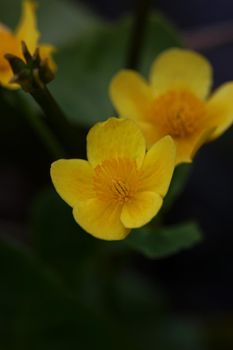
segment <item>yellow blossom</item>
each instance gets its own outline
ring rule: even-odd
[[[34,0],[23,0],[23,6],[22,13],[20,21],[15,31],[13,32],[8,28],[4,25],[0,23],[0,86],[3,86],[9,89],[15,89],[20,87],[16,84],[10,84],[9,82],[12,77],[12,71],[8,62],[3,55],[8,54],[12,54],[17,56],[23,59],[21,48],[21,43],[23,40],[26,44],[31,54],[33,54],[38,44],[40,33],[38,32],[35,11],[36,13],[36,6]],[[50,45],[43,44],[39,46],[41,59],[47,59],[51,69],[54,71],[57,68],[51,56],[54,51],[54,47]]]
[[[111,118],[105,122],[97,123],[89,132],[87,138],[87,161],[79,159],[61,160],[55,161],[51,167],[51,177],[56,190],[66,203],[72,207],[75,220],[82,228],[95,237],[107,240],[117,240],[124,239],[129,233],[131,228],[137,228],[146,224],[156,215],[160,208],[170,183],[175,164],[175,146],[171,137],[167,136],[161,139],[146,152],[145,140],[141,131],[133,121],[125,119]]]
[[[199,54],[189,50],[175,48],[171,48],[162,53],[154,62],[151,69],[149,83],[145,80],[137,73],[131,70],[123,70],[116,74],[111,83],[110,88],[110,95],[113,103],[121,117],[135,120],[142,130],[149,146],[165,135],[170,135],[174,139],[177,149],[177,163],[186,162],[191,162],[195,153],[203,143],[214,139],[220,136],[225,130],[231,126],[233,118],[233,82],[226,83],[215,91],[212,96],[208,97],[212,83],[212,69],[210,64],[204,57]]]

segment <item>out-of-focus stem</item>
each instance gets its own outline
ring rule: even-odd
[[[25,117],[28,121],[31,126],[39,137],[54,159],[58,159],[66,156],[66,152],[65,151],[59,142],[46,124],[44,120],[40,117],[34,114],[35,113],[25,112]]]
[[[49,127],[56,136],[68,155],[71,156],[75,155],[77,151],[77,136],[73,127],[69,122],[67,118],[54,98],[46,86],[30,91],[31,95],[40,107],[44,113],[46,117],[46,121]]]
[[[145,34],[146,26],[147,21],[150,10],[151,0],[138,0],[137,5],[135,11],[134,19],[131,36],[126,65],[127,68],[132,69],[137,69],[140,61],[141,50],[142,48]]]
[[[48,89],[46,85],[54,79],[54,73],[51,69],[48,63],[48,60],[41,59],[40,53],[38,47],[35,51],[33,55],[29,52],[26,42],[22,42],[22,52],[24,59],[11,54],[6,54],[5,57],[8,61],[12,69],[13,75],[11,82],[20,85],[24,91],[30,94],[41,108],[45,115],[47,126],[50,130],[50,135],[54,134],[58,141],[66,151],[67,155],[72,156],[76,155],[77,147],[78,149],[76,131],[73,126],[69,122],[62,110]],[[41,136],[48,140],[49,133],[44,131],[43,130],[40,120],[31,120],[32,123],[35,129],[37,128]]]

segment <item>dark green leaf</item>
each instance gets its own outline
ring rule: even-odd
[[[150,258],[162,258],[179,252],[182,250],[187,249],[192,247],[201,241],[201,235],[200,230],[195,223],[188,223],[184,224],[181,224],[168,227],[160,227],[154,228],[148,225],[141,229],[133,231],[129,237],[129,238],[125,240],[125,243],[133,249],[141,253]]]
[[[33,246],[36,253],[41,259],[61,273],[65,281],[69,284],[77,283],[79,273],[84,260],[85,260],[92,256],[95,252],[95,247],[98,242],[97,240],[83,231],[75,221],[72,214],[72,209],[58,196],[54,190],[47,190],[40,195],[36,200],[32,212],[32,220]]]
[[[185,325],[177,325],[177,319],[174,323],[170,316],[164,313],[160,294],[145,278],[126,268],[122,269],[124,273],[115,280],[114,285],[109,285],[107,294],[102,294],[103,298],[108,298],[108,314],[94,314],[92,310],[79,303],[74,296],[70,295],[57,276],[46,267],[26,250],[19,246],[12,246],[0,241],[0,274],[1,278],[0,299],[0,348],[4,350],[51,350],[84,349],[88,350],[126,349],[142,350],[147,349],[153,349],[155,345],[157,350],[186,349],[189,344],[188,340],[193,341],[189,348],[197,350],[193,345],[195,339]],[[114,289],[115,294],[111,295]]]
[[[108,94],[108,89],[111,79],[116,72],[125,66],[127,51],[131,29],[131,21],[125,20],[117,24],[113,25],[106,25],[98,26],[80,39],[77,43],[58,53],[57,60],[59,68],[57,77],[51,87],[56,97],[69,117],[75,122],[89,125],[112,116],[114,112]],[[181,46],[180,41],[175,31],[164,19],[159,16],[152,16],[149,21],[144,45],[142,54],[141,67],[141,72],[147,75],[151,64],[155,57],[163,50],[171,46]]]
[[[1,278],[0,299],[0,348],[6,350],[42,350],[49,350],[54,349],[58,350],[77,349],[107,349],[111,348],[116,349],[120,347],[118,341],[114,336],[116,329],[102,317],[95,315],[88,309],[81,305],[70,295],[56,275],[46,268],[26,250],[19,247],[14,247],[0,241],[0,274]]]

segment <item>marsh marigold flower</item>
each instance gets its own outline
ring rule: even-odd
[[[160,54],[153,64],[151,70],[149,83],[138,74],[131,70],[121,70],[113,79],[110,86],[110,95],[113,103],[122,118],[129,118],[135,120],[142,130],[149,146],[165,135],[170,135],[174,139],[177,149],[177,163],[186,162],[190,162],[198,148],[204,143],[214,139],[221,135],[232,123],[233,117],[233,82],[226,83],[217,90],[212,96],[208,97],[209,92],[212,84],[212,69],[210,63],[201,55],[192,51],[175,48],[167,50]]]
[[[0,85],[10,89],[14,89],[20,87],[16,84],[11,84],[9,82],[13,75],[12,71],[8,62],[3,55],[8,54],[12,54],[19,57],[23,59],[21,47],[21,43],[23,40],[26,44],[31,54],[33,54],[35,50],[38,45],[40,34],[37,29],[37,24],[35,12],[36,12],[36,6],[34,0],[23,0],[23,9],[21,19],[18,26],[14,33],[8,28],[4,25],[0,23]],[[53,71],[57,68],[51,57],[54,47],[50,45],[39,45],[41,59],[48,59],[49,66]]]
[[[137,228],[146,224],[156,215],[160,208],[170,183],[175,163],[175,146],[171,137],[167,136],[161,139],[146,152],[145,140],[140,130],[134,122],[126,119],[111,118],[104,122],[96,124],[89,132],[87,138],[87,155],[88,161],[77,159],[55,161],[51,168],[51,175],[53,183],[57,191],[64,201],[73,208],[73,215],[78,224],[89,233],[96,237],[107,240],[117,240],[125,238],[132,228]]]

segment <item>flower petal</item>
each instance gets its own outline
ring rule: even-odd
[[[86,231],[92,235],[98,238],[106,240],[120,240],[125,238],[129,234],[129,229],[126,229],[120,220],[120,216],[122,208],[122,205],[120,205],[115,202],[109,202],[100,200],[96,198],[94,198],[84,202],[80,202],[74,207],[73,214],[75,219],[80,226]]]
[[[148,149],[151,147],[162,138],[167,135],[166,131],[159,125],[162,123],[156,123],[148,122],[144,121],[146,122],[137,122],[137,124],[140,128],[145,138],[147,146],[147,150]]]
[[[176,148],[175,144],[173,140],[170,136],[166,136],[152,146],[146,155],[143,165],[142,170],[142,175],[141,179],[142,183],[142,191],[151,191],[159,193],[163,198],[167,192],[172,176],[174,170],[176,158]]]
[[[152,91],[148,84],[140,75],[133,71],[129,70],[123,70],[116,74],[113,78],[110,85],[110,96],[113,103],[118,112],[121,117],[133,119],[137,120],[143,119],[144,116],[148,114],[148,111],[153,100],[153,96]]]
[[[208,95],[212,82],[212,68],[208,61],[201,55],[193,51],[175,48],[167,50],[159,55],[152,66],[150,78],[151,78],[151,82],[155,90],[158,94],[162,94],[169,90],[171,90],[179,88],[191,90],[197,97],[204,99]]]
[[[176,139],[175,141],[177,150],[176,163],[176,164],[185,163],[191,163],[196,153],[203,144],[207,142],[212,134],[213,134],[214,128],[209,128],[204,130],[198,134],[194,134],[193,137]]]
[[[39,46],[40,52],[40,57],[43,59],[47,59],[50,68],[54,73],[57,69],[57,66],[52,57],[53,54],[55,53],[56,49],[54,46],[47,44],[42,44]]]
[[[102,162],[107,159],[126,158],[131,159],[136,161],[139,167],[141,165],[145,155],[145,140],[141,131],[133,121],[126,119],[110,118],[105,122],[97,123],[89,132],[87,138],[87,151],[88,159],[92,166],[95,167]]]
[[[211,139],[214,139],[220,136],[227,129],[232,125],[233,121],[233,82],[228,82],[218,88],[216,92],[210,98],[207,103],[207,112],[209,117],[207,121],[209,127],[215,127],[215,130],[211,136]]]
[[[193,139],[181,139],[183,138],[175,140],[177,152],[176,160],[176,164],[185,163],[191,163],[192,161],[192,159],[193,151],[195,147],[195,141],[194,143]],[[196,142],[196,139],[195,140]]]
[[[17,84],[15,84],[9,83],[9,82],[13,76],[13,74],[10,67],[9,68],[9,69],[5,71],[0,72],[0,86],[2,86],[8,89],[13,90],[19,89],[21,87]]]
[[[158,212],[162,205],[162,197],[154,192],[138,192],[135,197],[124,204],[121,215],[121,221],[125,227],[132,228],[138,228],[144,225],[150,221]]]
[[[19,88],[19,85],[15,84],[10,84],[9,82],[13,75],[11,68],[8,62],[4,56],[8,53],[18,56],[22,55],[21,54],[21,51],[20,44],[18,41],[7,27],[1,24],[0,25],[0,85],[9,89],[15,89]]]
[[[74,207],[78,201],[86,200],[93,197],[93,185],[92,187],[93,179],[93,170],[87,161],[78,159],[71,159],[69,160],[59,160],[54,162],[51,167],[51,178],[57,192],[63,199],[66,202],[71,206]]]
[[[36,11],[36,5],[34,0],[24,0],[23,3],[23,7],[21,19],[17,29],[16,30],[16,36],[20,41],[24,41],[26,44],[30,52],[34,54],[40,34],[38,30],[37,29],[37,22],[35,13]]]

